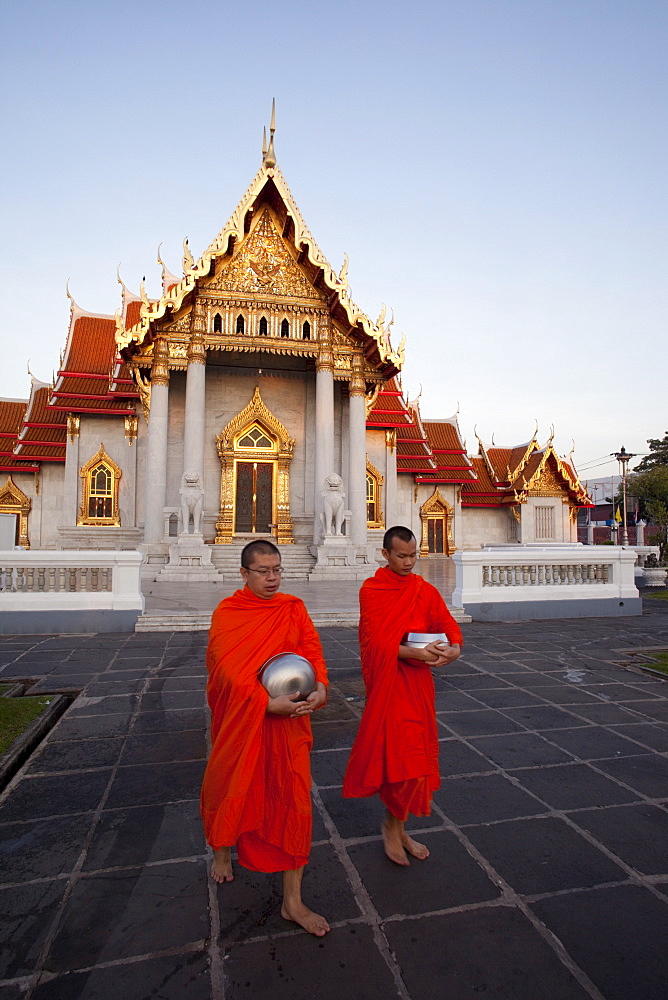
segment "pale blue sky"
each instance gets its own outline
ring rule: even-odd
[[[668,4],[660,0],[444,0],[440,3],[340,2],[176,3],[170,0],[109,4],[41,0],[2,8],[2,128],[6,151],[2,163],[2,364],[0,395],[27,395],[26,360],[37,377],[48,380],[65,340],[68,318],[65,279],[81,307],[112,314],[120,302],[115,266],[133,291],[145,273],[149,295],[159,293],[158,242],[168,267],[179,274],[183,236],[197,256],[221,228],[259,166],[262,128],[277,97],[277,160],[319,246],[337,269],[347,251],[352,298],[375,319],[383,302],[395,310],[395,339],[408,335],[404,387],[411,397],[422,387],[422,413],[429,417],[449,417],[458,406],[469,449],[475,451],[474,424],[483,439],[506,445],[530,438],[537,418],[542,440],[555,424],[555,445],[567,453],[574,438],[583,479],[617,471],[595,461],[622,446],[637,453],[668,428],[666,397],[667,252],[666,157]]]

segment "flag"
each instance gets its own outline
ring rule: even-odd
[[[617,507],[615,515],[615,521],[619,524],[622,522],[622,518],[619,507]]]

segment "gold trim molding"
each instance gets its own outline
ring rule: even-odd
[[[290,498],[289,471],[296,439],[290,437],[286,428],[266,407],[256,386],[251,401],[241,412],[228,423],[216,438],[217,449],[222,468],[221,477],[219,517],[216,523],[216,544],[233,543],[235,531],[235,465],[237,461],[275,460],[278,469],[274,486],[274,522],[276,526],[276,541],[280,544],[293,544],[292,532],[293,528],[290,512]],[[254,424],[260,425],[276,443],[275,451],[261,453],[256,449],[242,449],[237,446],[237,440]]]
[[[31,507],[31,500],[13,481],[9,475],[5,484],[0,490],[0,513],[17,515],[19,520],[18,544],[28,549],[30,548],[28,529],[28,517]]]
[[[82,499],[77,520],[77,526],[121,526],[119,503],[119,489],[122,470],[107,454],[102,443],[99,450],[85,465],[81,467],[79,472],[82,482]],[[90,478],[89,474],[94,467],[102,463],[107,466],[112,475],[112,512],[110,517],[89,517],[87,512],[91,494],[90,489]]]

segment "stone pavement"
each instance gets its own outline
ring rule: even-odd
[[[196,800],[206,755],[204,633],[0,637],[1,678],[35,678],[35,690],[82,692],[0,798],[1,903],[0,1000],[312,1000],[432,1000],[478,1000],[481,995],[508,1000],[660,1000],[668,980],[668,682],[623,667],[625,649],[668,644],[668,603],[653,600],[641,618],[465,625],[466,653],[436,681],[443,778],[432,817],[413,823],[432,855],[401,870],[383,856],[379,834],[380,808],[375,800],[342,801],[339,787],[363,700],[355,632],[329,629],[322,634],[332,680],[332,696],[314,724],[314,847],[304,886],[306,899],[333,922],[325,940],[312,939],[279,916],[279,878],[238,871],[234,884],[218,887],[209,881]]]

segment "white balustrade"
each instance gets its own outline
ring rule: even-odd
[[[143,610],[144,600],[140,587],[140,568],[143,557],[141,553],[133,551],[12,550],[0,552],[0,612],[103,610],[126,611]]]
[[[606,600],[622,608],[626,602],[639,602],[639,594],[634,582],[634,566],[637,556],[635,549],[618,546],[586,545],[572,543],[552,545],[487,546],[475,551],[459,551],[454,554],[456,570],[456,585],[452,599],[455,606],[482,610],[485,605],[517,604],[517,618],[522,617],[521,604],[542,605],[546,602],[585,601],[596,611],[591,601]],[[501,614],[505,618],[512,617],[511,608]],[[558,617],[557,610],[553,608],[548,617]],[[501,617],[498,613],[488,612],[490,617]],[[571,603],[568,614],[573,613]]]

